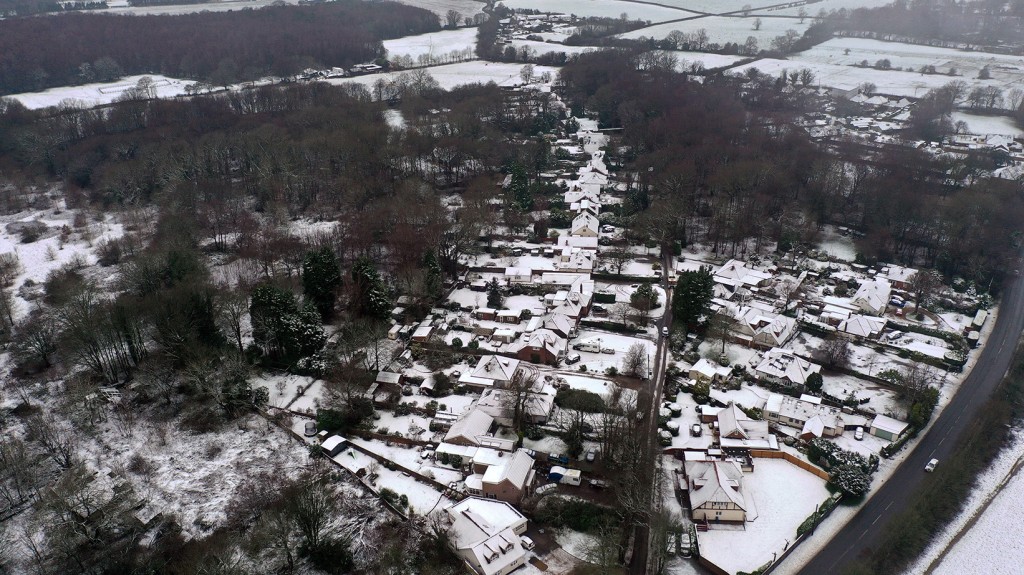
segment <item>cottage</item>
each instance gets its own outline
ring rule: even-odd
[[[797,356],[790,351],[778,348],[774,348],[766,352],[760,362],[755,369],[755,374],[759,377],[778,384],[793,386],[804,386],[809,375],[821,372],[821,366],[817,365]]]
[[[874,280],[865,282],[858,289],[853,298],[851,303],[856,307],[865,313],[876,316],[880,316],[884,313],[889,301],[891,294],[891,286],[887,280],[879,278]]]
[[[525,564],[527,557],[520,538],[526,531],[527,519],[509,503],[477,497],[470,497],[447,508],[445,512],[449,523],[448,533],[451,549],[478,575],[506,575]]]
[[[469,446],[478,446],[480,442],[478,438],[487,434],[490,430],[494,423],[494,417],[483,411],[478,409],[474,409],[454,423],[444,437],[444,442],[456,445]]]
[[[541,329],[529,334],[525,334],[509,346],[508,351],[516,356],[519,360],[537,364],[556,365],[566,351],[567,341],[559,337],[555,333],[545,329]]]
[[[749,418],[735,403],[731,402],[728,406],[717,413],[719,443],[722,448],[751,449],[763,449],[778,450],[777,438],[770,433],[767,421],[757,421]]]
[[[867,421],[865,417],[851,413],[845,413],[839,408],[822,405],[820,398],[804,395],[800,399],[771,393],[763,410],[764,420],[800,430],[798,435],[801,439],[808,440],[818,437],[833,437],[841,435],[846,428],[864,426]]]
[[[459,383],[480,390],[496,387],[504,387],[512,378],[519,368],[520,360],[493,355],[486,355],[481,357],[476,367],[470,372],[465,373],[459,378]]]
[[[893,264],[890,264],[880,270],[879,276],[887,280],[893,288],[900,290],[910,290],[914,277],[919,272],[916,269],[904,267]]]
[[[684,465],[691,510],[691,518],[696,521],[744,522],[746,517],[745,512],[746,504],[742,491],[742,468],[734,461],[686,461]]]
[[[733,259],[727,262],[712,274],[715,282],[733,288],[741,287],[754,288],[766,286],[771,278],[771,274],[767,272],[755,269],[741,261]]]
[[[545,424],[549,418],[554,406],[555,391],[553,387],[538,382],[531,393],[521,402],[524,420],[530,424],[539,425]],[[510,397],[505,389],[492,389],[484,391],[475,408],[492,416],[500,425],[511,426],[512,422],[509,406],[515,401],[515,396]]]
[[[689,371],[689,377],[694,380],[712,383],[720,383],[728,379],[731,373],[731,369],[712,362],[702,357]]]
[[[838,323],[837,331],[847,337],[854,339],[878,339],[881,335],[886,325],[886,321],[882,318],[859,314],[855,314]]]
[[[480,490],[484,497],[514,504],[519,504],[525,496],[529,493],[535,477],[534,460],[525,449],[520,449],[510,456],[500,455],[497,463],[487,466],[483,473],[472,476],[474,483],[478,480],[480,485]],[[471,483],[467,478],[467,487]]]
[[[592,214],[588,212],[582,212],[573,219],[570,229],[570,235],[575,236],[594,237],[598,237],[600,224],[597,218]]]

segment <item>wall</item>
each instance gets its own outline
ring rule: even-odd
[[[786,461],[811,473],[826,481],[830,479],[829,473],[822,469],[812,464],[802,460],[792,454],[780,451],[756,450],[751,450],[750,453],[753,458],[779,459],[785,459]]]

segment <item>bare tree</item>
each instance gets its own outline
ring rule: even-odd
[[[756,32],[760,30],[762,26],[762,22],[761,18],[756,18],[753,23],[753,28]]]
[[[15,507],[31,495],[37,486],[39,474],[35,470],[36,464],[26,445],[21,439],[5,434],[0,436],[0,497],[7,503],[7,507]]]
[[[843,337],[833,333],[823,344],[820,351],[820,356],[827,367],[837,367],[841,368],[847,365],[852,354],[850,343]]]
[[[287,507],[297,527],[303,535],[308,546],[312,549],[318,548],[326,540],[328,528],[338,502],[337,497],[329,482],[326,473],[313,472],[303,477],[287,496]]]
[[[942,279],[940,274],[935,270],[928,269],[918,271],[911,277],[910,282],[911,289],[915,294],[915,313],[919,313],[922,304],[926,304],[928,299],[942,284]]]
[[[638,342],[631,345],[628,349],[623,359],[623,373],[629,376],[639,378],[645,377],[648,372],[648,353],[647,348],[642,342]]]
[[[521,435],[529,423],[530,410],[537,400],[538,392],[537,388],[538,376],[536,370],[525,368],[519,368],[505,387],[497,392],[501,394],[501,403],[504,414],[512,423],[512,429]]]
[[[221,300],[219,308],[221,315],[221,320],[226,331],[232,335],[240,353],[244,352],[242,337],[242,328],[245,318],[249,312],[249,300],[248,295],[240,291],[231,291],[223,290],[218,293]]]
[[[65,424],[35,413],[25,422],[29,433],[29,439],[37,441],[45,448],[52,459],[62,468],[68,468],[75,464],[78,458],[78,447],[77,434]]]
[[[456,28],[462,19],[462,14],[454,9],[449,9],[445,14],[445,19],[446,23],[449,28]]]

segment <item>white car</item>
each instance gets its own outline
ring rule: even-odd
[[[523,548],[527,550],[532,550],[536,546],[533,540],[527,536],[524,535],[520,537],[520,540]]]
[[[856,427],[854,435],[855,439],[859,441],[863,440],[864,434],[864,432],[863,427]]]
[[[925,469],[926,472],[933,472],[938,463],[938,459],[933,458],[926,464]]]

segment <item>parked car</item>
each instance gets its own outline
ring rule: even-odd
[[[694,423],[691,427],[690,432],[692,437],[698,437],[702,436],[702,427],[700,423]]]
[[[661,331],[663,337],[668,337],[669,335],[669,329],[667,326],[663,326]]]
[[[674,556],[676,553],[677,538],[675,533],[669,533],[666,538],[666,551],[669,556]]]
[[[926,464],[925,469],[926,472],[933,472],[938,463],[938,459],[933,458]]]
[[[605,480],[597,479],[589,480],[589,484],[592,488],[597,489],[601,489],[606,488],[610,486],[610,482]]]
[[[537,455],[536,451],[532,449],[525,449],[525,452],[531,457],[535,459]]]
[[[592,449],[588,450],[586,454],[585,458],[587,462],[593,462],[595,461],[598,454],[597,450],[592,448]]]
[[[568,365],[572,365],[579,362],[581,360],[581,356],[577,353],[573,352],[566,355],[565,362]]]
[[[317,427],[316,423],[312,421],[307,421],[304,426],[304,435],[307,437],[314,437],[317,433]]]
[[[858,427],[855,429],[854,436],[857,441],[863,440],[864,434],[864,432],[863,427]]]
[[[524,535],[519,538],[524,549],[529,550],[534,549],[535,545],[534,541],[529,537]]]
[[[548,456],[548,460],[551,462],[556,462],[562,464],[569,464],[569,457],[565,455],[556,453],[550,453]]]

